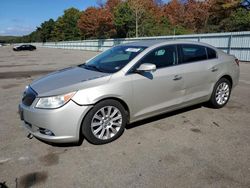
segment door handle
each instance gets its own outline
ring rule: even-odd
[[[175,75],[173,79],[175,81],[181,80],[182,78],[182,76],[176,75]]]
[[[212,66],[211,71],[214,72],[218,71],[218,68],[217,67],[213,67]]]

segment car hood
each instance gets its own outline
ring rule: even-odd
[[[30,86],[31,88],[37,92],[38,96],[42,97],[43,96],[48,96],[64,94],[65,93],[79,90],[84,88],[85,87],[89,87],[89,82],[94,81],[96,82],[92,83],[92,84],[96,85],[97,84],[101,84],[109,80],[110,76],[109,75],[111,74],[107,73],[99,72],[85,69],[80,67],[72,67],[54,72],[46,76],[34,81]]]

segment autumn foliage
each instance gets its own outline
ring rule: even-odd
[[[24,41],[40,41],[44,42],[49,41],[74,40],[105,38],[143,37],[146,36],[173,35],[192,33],[219,32],[250,30],[250,12],[240,6],[241,0],[172,0],[168,1],[158,0],[98,0],[98,7],[90,7],[83,11],[73,8],[65,10],[63,15],[55,21],[51,19],[45,22],[28,36],[23,37]]]
[[[111,13],[108,9],[104,8],[96,8],[92,7],[87,9],[87,10],[83,12],[78,21],[78,26],[81,31],[82,35],[86,38],[96,37],[99,38],[106,38],[115,36],[116,32],[113,20],[113,17]]]
[[[106,2],[106,6],[105,7],[111,12],[113,12],[117,6],[121,3],[122,3],[122,0],[109,0]]]

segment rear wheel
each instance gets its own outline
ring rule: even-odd
[[[90,142],[94,144],[105,144],[111,142],[121,136],[124,131],[125,125],[127,121],[127,117],[126,112],[124,108],[118,101],[114,100],[104,100],[106,101],[102,101],[94,106],[86,116],[83,122],[82,128],[82,132],[85,138]]]
[[[212,107],[217,108],[221,108],[225,106],[229,100],[231,93],[232,83],[231,85],[230,81],[225,78],[221,78],[215,85],[212,95],[209,102],[212,106]]]

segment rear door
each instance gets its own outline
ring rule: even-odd
[[[186,102],[194,100],[201,99],[210,95],[211,91],[212,84],[211,77],[211,62],[208,58],[207,54],[207,50],[205,46],[193,44],[180,44],[182,45],[178,45],[179,57],[180,63],[179,61],[181,72],[183,76],[184,81],[185,95],[183,99],[184,102]]]

